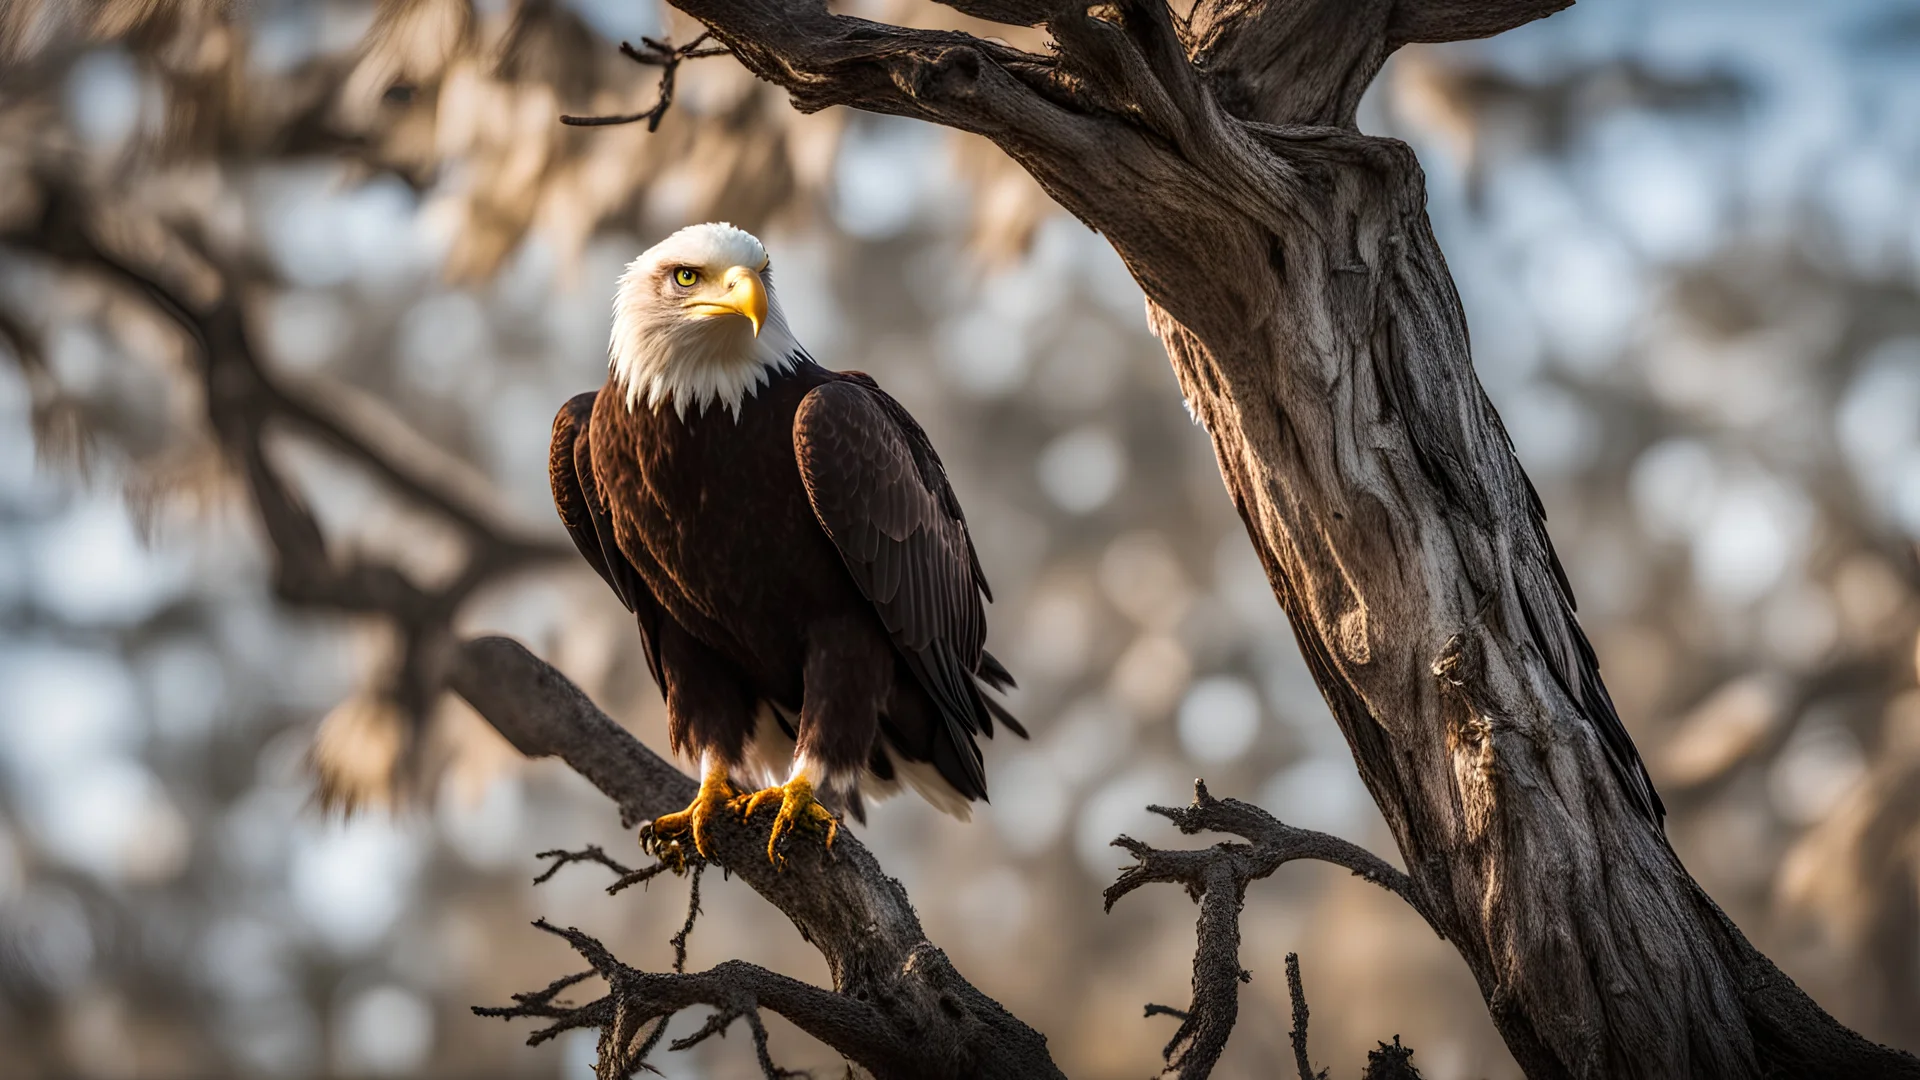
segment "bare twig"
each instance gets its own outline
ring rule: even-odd
[[[533,884],[541,884],[553,878],[561,868],[572,863],[591,862],[605,866],[624,879],[635,872],[609,857],[597,844],[579,851],[556,849],[536,853],[536,858],[554,860],[544,871],[533,879]]]
[[[513,995],[513,1006],[472,1008],[476,1016],[507,1018],[538,1018],[549,1022],[529,1036],[528,1045],[537,1045],[569,1030],[598,1026],[602,1031],[596,1075],[602,1078],[629,1077],[646,1066],[646,1057],[659,1045],[669,1017],[689,1007],[706,1004],[717,1010],[699,1030],[668,1045],[669,1051],[685,1050],[725,1031],[735,1020],[744,1019],[752,1034],[757,1062],[767,1080],[779,1080],[802,1075],[774,1064],[758,1012],[762,1005],[813,1016],[798,1004],[803,999],[817,1004],[840,997],[741,961],[730,961],[703,973],[646,973],[619,962],[598,940],[575,928],[561,928],[540,919],[533,925],[566,941],[590,966],[592,970],[557,980],[541,991]],[[596,974],[609,986],[606,995],[580,1006],[557,999],[559,992]],[[848,1000],[828,1022],[831,1026],[868,1018],[869,1006]],[[644,1039],[635,1039],[646,1024],[654,1024]]]
[[[674,972],[684,972],[686,963],[688,942],[696,921],[702,910],[700,899],[701,879],[706,863],[695,862],[690,873],[690,891],[687,914],[683,926],[669,939],[675,954],[673,968]]]
[[[756,1008],[749,1007],[732,1007],[717,1010],[699,1030],[674,1042],[668,1049],[675,1051],[686,1050],[716,1034],[723,1034],[735,1019],[744,1019],[748,1025],[753,1039],[757,1062],[767,1080],[782,1080],[809,1075],[803,1071],[783,1069],[773,1062],[769,1050],[767,1032]]]
[[[533,884],[541,884],[552,878],[564,865],[587,862],[596,863],[614,871],[618,878],[605,889],[609,895],[617,894],[634,885],[645,883],[665,872],[676,868],[670,863],[658,862],[637,870],[631,869],[608,856],[596,844],[579,851],[570,851],[558,849],[537,853],[537,858],[555,860],[548,868],[534,879]],[[694,902],[697,908],[698,890],[697,872],[694,883]],[[691,932],[691,915],[685,932]]]
[[[636,884],[643,884],[664,873],[676,869],[675,864],[659,861],[650,866],[626,873],[606,888],[609,895],[617,894]]]
[[[1288,826],[1259,807],[1230,798],[1217,800],[1200,780],[1195,781],[1195,798],[1189,806],[1177,808],[1154,806],[1148,809],[1171,820],[1183,833],[1223,832],[1250,840],[1253,844],[1221,843],[1204,850],[1161,851],[1124,835],[1112,843],[1136,856],[1137,864],[1129,868],[1103,893],[1108,911],[1122,897],[1147,883],[1176,882],[1185,885],[1191,898],[1199,902],[1206,890],[1209,870],[1225,865],[1242,884],[1269,876],[1288,861],[1309,860],[1336,864],[1402,898],[1442,934],[1421,891],[1411,878],[1364,848],[1331,834]]]
[[[658,87],[656,103],[650,109],[630,114],[595,116],[561,115],[561,123],[572,126],[611,126],[646,121],[649,133],[656,131],[673,101],[678,68],[684,61],[732,54],[726,47],[701,47],[711,36],[711,32],[702,32],[686,45],[675,47],[669,43],[646,37],[641,37],[642,47],[637,48],[624,40],[619,47],[622,54],[640,64],[660,67],[662,71]]]
[[[1285,958],[1286,972],[1292,1009],[1293,1026],[1289,1034],[1295,1058],[1296,1067],[1300,1080],[1326,1080],[1327,1069],[1316,1073],[1312,1070],[1307,1048],[1307,1040],[1309,1011],[1302,983],[1297,953],[1289,952]]]

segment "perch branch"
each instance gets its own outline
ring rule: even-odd
[[[603,1061],[638,1062],[627,1048],[640,1037],[642,1019],[698,1003],[727,1009],[770,1008],[879,1077],[1040,1078],[1060,1076],[1042,1037],[964,980],[938,948],[928,942],[906,895],[855,836],[843,832],[829,859],[815,845],[797,848],[784,872],[776,872],[766,857],[767,819],[757,824],[726,816],[712,828],[713,860],[774,904],[825,957],[836,984],[831,990],[806,985],[735,961],[701,973],[623,974],[622,994],[601,1001],[594,1012],[543,1012],[520,1005],[514,1015],[548,1018],[558,1025],[602,1028]],[[463,643],[451,664],[450,685],[524,755],[558,757],[616,802],[628,827],[684,807],[695,796],[696,782],[659,758],[599,709],[569,679],[511,640],[491,636]],[[676,953],[699,912],[695,893]]]

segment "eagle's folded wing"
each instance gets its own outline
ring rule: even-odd
[[[657,648],[659,611],[655,599],[615,542],[612,523],[595,484],[589,436],[596,392],[586,392],[569,399],[556,416],[550,445],[549,474],[555,505],[578,550],[636,616],[649,668],[657,684],[664,686]]]
[[[960,755],[969,780],[984,794],[984,770],[970,734],[992,735],[991,712],[974,679],[982,667],[985,632],[984,583],[959,505],[924,434],[901,407],[863,377],[854,376],[814,388],[801,403],[794,420],[794,444],[803,482],[818,520],[837,547],[857,586],[873,605],[910,668],[939,710],[954,744],[969,751]]]

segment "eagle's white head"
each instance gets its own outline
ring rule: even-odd
[[[642,402],[650,410],[668,401],[683,419],[690,407],[697,414],[717,402],[737,416],[743,402],[774,374],[787,370],[804,355],[788,326],[773,287],[766,250],[757,237],[723,222],[684,227],[637,257],[619,280],[614,306],[609,360],[611,373],[622,384],[629,409]]]

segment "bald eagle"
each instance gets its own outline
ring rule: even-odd
[[[692,806],[654,821],[643,835],[654,852],[674,862],[709,853],[709,824],[725,810],[749,817],[764,804],[778,803],[767,855],[779,866],[781,838],[798,826],[833,840],[839,806],[864,819],[862,798],[912,787],[936,806],[963,819],[988,790],[977,735],[992,737],[995,719],[1023,738],[1021,725],[981,689],[1011,687],[1010,673],[984,648],[987,585],[959,504],[927,435],[905,409],[865,374],[824,369],[797,342],[774,291],[768,256],[757,237],[726,224],[703,224],[677,231],[631,263],[617,285],[607,383],[565,403],[554,423],[549,472],[557,510],[580,551],[636,617],[647,663],[666,700],[671,746],[701,761],[702,785]]]

